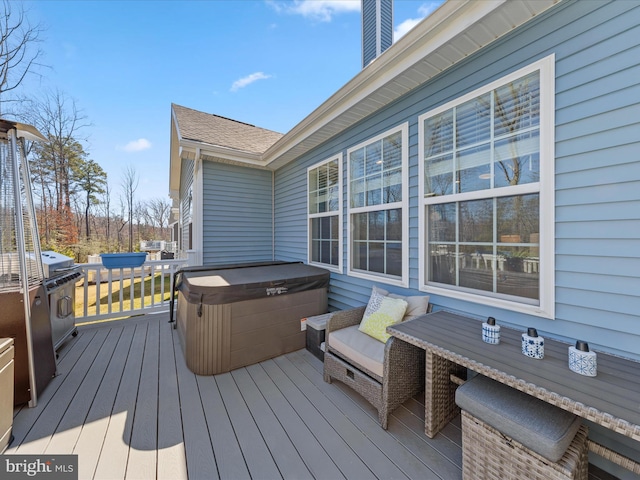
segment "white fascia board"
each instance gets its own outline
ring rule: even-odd
[[[173,107],[171,109],[171,122],[170,153],[169,191],[178,191],[180,187],[180,179],[181,171],[180,164],[181,152],[180,141],[181,137],[179,129],[179,125]]]
[[[229,148],[192,140],[184,139],[180,141],[181,148],[185,151],[197,153],[195,152],[199,149],[199,153],[205,156],[219,158],[223,160],[262,167],[266,165],[260,154],[245,152]]]

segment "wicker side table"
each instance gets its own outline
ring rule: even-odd
[[[325,314],[308,317],[306,321],[306,348],[318,358],[322,361],[324,361],[324,350],[322,345],[325,341],[325,331],[327,322],[333,313],[327,313]]]

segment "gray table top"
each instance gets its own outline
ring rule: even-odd
[[[573,373],[568,366],[568,344],[551,339],[545,338],[545,355],[543,359],[532,359],[521,354],[521,331],[501,326],[501,342],[497,345],[488,344],[482,341],[482,321],[445,311],[439,311],[388,327],[388,333],[422,348],[428,348],[439,355],[557,405],[593,421],[640,441],[640,362],[603,353],[597,352],[598,372],[596,377],[589,377]]]

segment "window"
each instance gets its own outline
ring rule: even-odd
[[[349,226],[349,274],[397,285],[408,286],[408,250],[407,246],[408,232],[408,181],[407,177],[408,147],[407,128],[406,124],[402,126],[348,150]]]
[[[342,273],[342,179],[342,156],[340,155],[308,168],[308,237],[309,241],[308,254],[308,263],[317,264],[334,271]]]
[[[421,237],[421,289],[432,292],[553,318],[553,239],[554,166],[553,147],[554,112],[553,101],[553,57],[548,57],[515,73],[419,117],[420,153]]]

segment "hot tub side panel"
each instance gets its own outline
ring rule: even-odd
[[[327,311],[327,288],[321,288],[301,292],[219,305],[195,304],[189,303],[181,292],[178,299],[178,324],[179,336],[188,368],[196,374],[207,375],[222,373],[304,348],[305,344],[305,334],[300,327],[300,319],[309,316],[318,315]],[[202,311],[202,317],[197,316],[199,307]]]
[[[177,316],[179,337],[187,366],[194,374],[205,375],[210,375],[229,371],[231,308],[232,304],[214,305],[202,305],[202,317],[198,316],[198,305],[189,303],[181,291],[178,298],[178,309]]]
[[[306,332],[302,331],[300,320],[305,317],[327,312],[327,289],[315,289],[287,295],[277,296],[231,304],[233,312],[231,326],[230,359],[230,370],[255,363],[304,348],[306,341]]]

